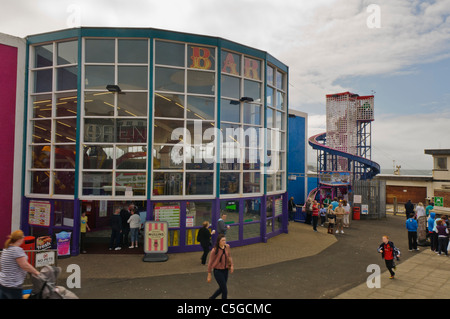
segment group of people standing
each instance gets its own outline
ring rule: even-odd
[[[415,250],[419,250],[418,243],[426,244],[427,239],[429,240],[430,248],[439,255],[445,254],[448,257],[448,250],[450,227],[450,222],[447,215],[437,216],[435,212],[432,211],[434,207],[433,203],[430,203],[426,208],[420,201],[416,206],[409,200],[405,205],[406,219],[406,226],[408,233],[408,246],[410,251]]]
[[[339,233],[344,234],[343,227],[349,227],[350,223],[350,217],[351,208],[349,204],[346,200],[338,200],[338,198],[330,199],[326,198],[321,205],[315,200],[308,198],[305,204],[306,217],[305,222],[307,224],[312,224],[314,232],[317,232],[317,227],[320,219],[321,226],[325,226],[325,223],[328,222],[328,234]]]
[[[113,215],[111,217],[111,234],[110,241],[109,250],[120,250],[124,246],[126,247],[130,244],[129,248],[137,248],[139,240],[139,232],[141,225],[141,219],[139,214],[135,205],[131,204],[128,209],[124,208],[116,208]]]

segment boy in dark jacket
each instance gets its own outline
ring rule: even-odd
[[[388,236],[383,236],[382,239],[383,242],[379,245],[378,252],[382,254],[382,257],[385,261],[386,266],[390,273],[390,279],[394,279],[395,273],[393,270],[396,268],[394,259],[395,259],[399,260],[400,253],[399,249],[395,247],[394,242],[390,241]]]

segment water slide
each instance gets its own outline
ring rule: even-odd
[[[355,161],[361,164],[365,168],[365,172],[360,176],[360,180],[364,180],[371,179],[375,176],[380,173],[380,165],[372,160],[356,155],[351,154],[326,146],[325,143],[326,133],[320,133],[309,138],[308,144],[315,150],[323,151],[329,155],[334,155],[342,157],[350,160],[351,161]],[[314,189],[310,192],[308,197],[315,198],[315,197],[320,187]]]

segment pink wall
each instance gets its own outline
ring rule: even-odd
[[[18,48],[0,44],[0,117],[1,121],[0,130],[0,174],[1,178],[0,197],[0,244],[2,247],[6,238],[11,232],[12,200],[13,193],[14,137],[16,102],[17,66]]]

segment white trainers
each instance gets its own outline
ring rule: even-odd
[[[345,231],[341,230],[341,234],[344,234],[344,232]]]
[[[115,250],[121,250],[121,247],[116,247]]]
[[[134,248],[133,244],[132,246],[129,246],[129,248]]]

